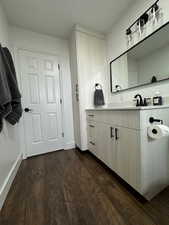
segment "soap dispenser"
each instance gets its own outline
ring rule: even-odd
[[[161,105],[163,104],[163,100],[162,96],[161,96],[159,91],[157,92],[156,92],[155,96],[153,98],[153,104],[154,106]]]

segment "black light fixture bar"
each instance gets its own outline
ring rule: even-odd
[[[157,0],[154,4],[149,7],[137,20],[126,30],[126,34],[129,34],[131,32],[131,28],[137,23],[141,20],[140,19],[144,17],[146,13],[150,11],[150,10],[154,8],[154,5],[155,7],[160,0]]]

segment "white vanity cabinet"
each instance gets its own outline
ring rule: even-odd
[[[92,153],[96,156],[97,156],[96,147],[96,123],[94,122],[88,122],[88,147]]]
[[[150,140],[147,135],[147,129],[150,124],[148,119],[152,116],[164,120],[164,124],[169,126],[169,108],[160,109],[156,110],[147,108],[146,110],[142,109],[124,110],[87,110],[88,141],[88,148],[96,157],[102,161],[111,169],[148,200],[152,198],[169,184],[169,138],[167,137],[157,140]]]
[[[139,154],[140,156],[139,147],[139,133],[137,130],[119,127],[117,127],[118,133],[118,140],[115,140],[116,144],[116,159],[117,163],[116,164],[116,168],[115,172],[128,183],[132,186],[137,190],[139,191],[139,182],[138,178],[139,176],[139,172],[140,172],[138,168],[139,162]]]
[[[115,149],[115,143],[113,138],[111,138],[111,131],[112,127],[110,125],[102,123],[97,123],[96,126],[97,131],[96,132],[97,136],[96,137],[96,145],[98,158],[101,160],[108,166],[112,169],[116,167],[114,167]]]

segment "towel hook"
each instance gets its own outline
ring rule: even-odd
[[[95,84],[95,90],[97,87],[101,87],[99,88],[102,89],[102,85],[98,83]]]

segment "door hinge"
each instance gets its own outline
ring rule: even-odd
[[[60,70],[60,64],[58,64],[58,70]]]
[[[62,137],[64,137],[64,132],[62,132]]]
[[[60,99],[60,104],[62,104],[62,99]]]

